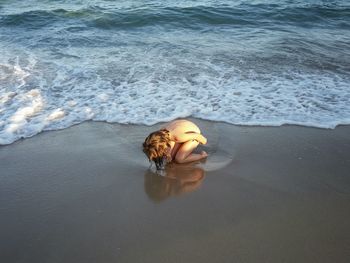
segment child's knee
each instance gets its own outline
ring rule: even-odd
[[[179,149],[176,155],[175,156],[175,161],[178,163],[182,163],[186,162],[186,159],[199,144],[199,142],[195,140],[191,140],[184,143],[183,144]]]
[[[180,153],[176,154],[175,158],[174,159],[176,163],[183,163],[185,161],[185,157],[187,157],[183,154],[178,154]]]

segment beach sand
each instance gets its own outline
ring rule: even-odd
[[[0,147],[0,212],[1,216],[0,253],[1,262],[11,263],[16,262],[73,262],[143,262],[231,262],[350,262],[350,126],[340,126],[333,130],[328,130],[294,126],[270,127],[245,127],[194,119],[208,139],[208,145],[199,148],[209,151],[208,161],[184,165],[171,165],[159,175],[155,174],[141,150],[141,143],[148,134],[159,127],[111,124],[100,122],[87,122],[63,130],[45,132],[31,138],[18,141],[13,144]]]

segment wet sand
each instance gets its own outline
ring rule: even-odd
[[[10,145],[0,147],[0,212],[1,216],[0,253],[1,262],[70,262],[74,263],[83,262],[221,262],[350,262],[350,126],[342,126],[329,130],[293,126],[271,127],[240,127],[222,123],[194,120],[208,138],[208,146],[201,147],[211,154],[207,161],[186,165],[172,165],[160,174],[155,174],[139,147],[146,135],[160,126],[151,127],[89,122],[63,130],[46,132]]]

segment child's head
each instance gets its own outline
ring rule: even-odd
[[[164,159],[171,159],[170,154],[170,135],[169,131],[165,129],[161,129],[161,130],[151,133],[145,140],[143,144],[143,151],[146,155],[151,163],[151,160],[155,162],[157,170],[161,169],[163,166]]]

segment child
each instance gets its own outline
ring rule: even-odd
[[[167,124],[158,131],[151,133],[145,140],[143,144],[143,151],[147,156],[150,162],[154,160],[157,170],[162,169],[165,160],[168,162],[174,161],[178,163],[184,163],[196,161],[207,157],[209,155],[203,150],[199,155],[191,152],[197,147],[199,143],[206,144],[207,140],[201,133],[200,129],[193,123],[187,120],[176,120]]]

